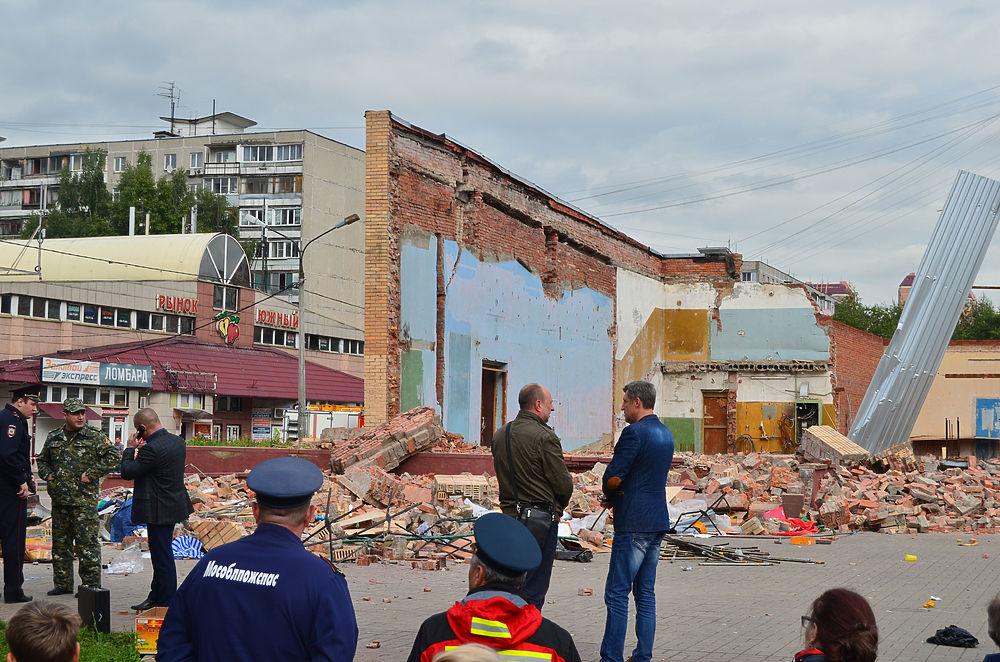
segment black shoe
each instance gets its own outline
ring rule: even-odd
[[[33,599],[32,597],[24,594],[20,595],[21,596],[10,598],[4,598],[4,602],[8,604],[20,603],[24,603],[32,601]]]
[[[67,595],[74,592],[70,589],[64,589],[57,587],[47,591],[46,595],[50,596]]]
[[[144,611],[156,606],[153,602],[147,599],[136,605],[132,605],[131,608],[136,611]]]

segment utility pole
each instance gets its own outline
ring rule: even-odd
[[[308,425],[308,416],[306,400],[305,344],[304,321],[304,285],[305,281],[304,262],[304,257],[306,250],[313,242],[329,233],[361,220],[357,214],[351,214],[335,225],[310,240],[301,247],[299,255],[299,277],[297,285],[298,293],[297,309],[298,313],[298,436],[297,445],[301,440]]]

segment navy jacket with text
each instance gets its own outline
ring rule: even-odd
[[[624,428],[614,449],[613,459],[604,472],[603,487],[614,510],[614,531],[620,533],[646,533],[667,532],[670,527],[665,491],[668,472],[671,466],[674,447],[672,434],[653,413]],[[613,476],[621,477],[622,483],[617,494],[611,494],[606,483]]]

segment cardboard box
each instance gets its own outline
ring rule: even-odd
[[[167,611],[167,607],[156,607],[138,613],[135,618],[136,648],[140,654],[156,654],[158,638]]]

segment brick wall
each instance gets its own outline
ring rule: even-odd
[[[831,344],[831,356],[833,367],[832,381],[834,389],[834,403],[837,413],[837,427],[840,432],[846,434],[862,401],[885,349],[885,340],[881,337],[858,329],[828,317],[819,316],[820,324],[827,329]]]
[[[379,424],[398,413],[400,390],[400,241],[404,228],[415,228],[461,245],[482,260],[516,260],[541,279],[547,295],[559,298],[566,289],[589,287],[614,299],[616,294],[616,268],[624,268],[655,278],[733,282],[724,260],[713,258],[663,258],[639,242],[558,201],[445,136],[432,134],[394,118],[387,110],[366,112],[366,146],[365,387],[366,423]],[[612,380],[613,360],[608,356],[608,380]],[[738,278],[740,259],[736,255],[735,270]]]

